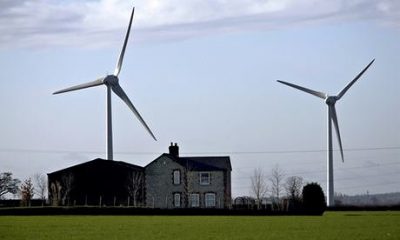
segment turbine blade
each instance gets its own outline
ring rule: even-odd
[[[122,99],[122,101],[126,103],[131,110],[136,116],[146,129],[152,137],[153,139],[157,141],[157,140],[152,132],[141,116],[132,103],[126,94],[123,90],[119,85],[112,85],[111,88],[114,93]]]
[[[341,91],[337,96],[337,98],[338,100],[343,97],[343,96],[354,83],[361,77],[368,68],[372,65],[375,60],[374,58],[357,76],[342,90]]]
[[[54,92],[53,94],[58,94],[66,92],[78,90],[86,88],[98,86],[104,84],[104,78],[101,78],[94,81],[78,85],[67,88]]]
[[[342,162],[344,162],[344,158],[342,145],[340,133],[339,128],[337,116],[336,110],[334,104],[333,106],[329,106],[331,114],[331,115],[334,125],[336,132],[337,137],[340,149],[341,154]]]
[[[316,91],[306,88],[290,83],[279,80],[276,81],[283,84],[284,84],[297,89],[308,93],[323,99],[325,99],[327,95],[324,93]]]
[[[133,7],[131,15],[129,24],[125,38],[124,44],[120,54],[118,62],[115,70],[114,73],[115,76],[118,76],[121,70],[123,61],[124,55],[126,48],[130,33],[130,31],[134,14],[134,10],[135,8]]]

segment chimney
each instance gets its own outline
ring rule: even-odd
[[[174,145],[171,141],[171,145],[169,147],[169,154],[175,157],[179,158],[179,148],[176,142]]]

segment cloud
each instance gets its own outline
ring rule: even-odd
[[[208,34],[254,30],[266,30],[304,24],[320,24],[344,21],[372,20],[396,28],[400,28],[400,2],[395,0],[333,0],[329,1],[319,0],[192,0],[188,1],[174,0],[139,0],[134,2],[136,8],[134,26],[136,33],[136,41],[161,41],[188,38]],[[2,0],[0,4],[0,48],[71,46],[92,47],[109,45],[122,39],[121,35],[125,30],[133,2],[125,0],[17,0]]]

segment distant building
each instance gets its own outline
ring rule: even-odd
[[[163,154],[144,167],[118,161],[97,159],[54,172],[48,174],[48,184],[49,200],[52,205],[95,205],[118,206],[134,206],[160,208],[227,208],[231,206],[231,165],[229,157],[179,157],[179,146],[171,144],[168,154]]]

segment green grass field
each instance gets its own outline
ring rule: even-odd
[[[36,240],[49,239],[149,239],[244,239],[321,239],[327,240],[332,239],[346,240],[351,239],[400,239],[400,211],[388,211],[386,212],[327,212],[323,217],[293,216],[193,216],[0,216],[0,239],[32,239]]]

